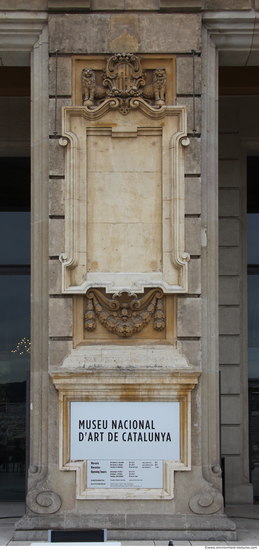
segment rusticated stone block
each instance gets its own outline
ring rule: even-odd
[[[205,0],[205,9],[210,10],[248,10],[252,8],[252,4],[251,0]]]
[[[240,334],[240,306],[220,306],[219,311],[219,330],[220,334],[224,335],[231,334]]]
[[[201,180],[197,177],[191,178],[185,177],[185,213],[190,215],[195,214],[201,214]]]
[[[241,260],[239,247],[228,247],[224,248],[220,247],[219,252],[219,275],[238,275],[240,272]]]
[[[238,305],[240,302],[240,276],[235,277],[221,276],[219,279],[219,303],[222,305]]]
[[[66,340],[62,341],[58,340],[60,341],[50,341],[49,344],[49,363],[51,367],[57,366],[61,365],[65,358],[67,356],[71,353],[72,347],[72,341],[68,341]]]
[[[49,241],[49,256],[58,256],[65,251],[64,236],[64,219],[51,219],[49,222],[49,230],[50,234]]]
[[[49,293],[52,294],[60,294],[62,290],[61,287],[61,264],[59,260],[50,260],[49,263]]]
[[[219,246],[238,246],[240,242],[240,224],[239,220],[235,219],[224,219],[219,219]]]
[[[176,105],[185,105],[187,108],[187,132],[190,134],[194,132],[194,135],[198,133],[199,134],[201,130],[201,99],[196,97],[194,100],[195,103],[193,104],[193,98],[178,97],[176,101]]]
[[[219,160],[219,187],[238,187],[240,184],[240,164],[239,160],[231,160],[225,159],[227,160]]]
[[[56,298],[49,298],[49,333],[51,337],[72,337],[72,297],[58,297]]]
[[[201,251],[201,219],[196,217],[196,218],[185,218],[185,223],[186,237],[185,235],[186,250],[189,254],[194,255],[200,255]]]
[[[49,100],[49,134],[52,135],[56,132],[59,136],[61,133],[61,125],[62,107],[64,106],[68,106],[72,104],[72,100],[67,98],[65,99],[57,99],[57,102],[54,98]],[[56,108],[56,113],[55,111]]]
[[[200,167],[201,159],[201,145],[200,138],[191,137],[189,146],[186,148],[185,153],[185,173],[188,174],[200,174],[201,170],[201,165]]]
[[[240,392],[240,367],[238,366],[230,366],[225,365],[221,366],[221,394],[239,394]]]
[[[241,407],[240,400],[240,396],[236,395],[228,395],[224,396],[221,396],[221,416],[222,424],[240,424],[240,411]]]
[[[91,10],[93,11],[97,10],[95,11],[102,10],[100,11],[113,10],[123,10],[124,8],[124,0],[91,0]]]
[[[193,88],[193,57],[191,56],[185,57],[181,56],[177,58],[176,62],[177,76],[177,94],[193,94],[194,89],[196,94],[201,94],[201,58],[196,56],[195,55],[194,62],[194,71],[195,79]]]
[[[178,341],[178,347],[181,351],[187,360],[190,366],[195,367],[200,367],[201,365],[201,344],[200,340],[191,340],[189,341],[185,340],[183,341]]]
[[[235,189],[219,189],[219,216],[239,216],[240,212],[240,199],[239,190]]]
[[[64,215],[64,191],[65,183],[64,179],[51,179],[49,182],[49,215]]]
[[[219,360],[220,364],[237,365],[240,363],[240,336],[219,336]]]
[[[56,95],[56,64],[57,66],[57,95],[71,95],[72,91],[71,90],[71,57],[62,57],[58,56],[56,61],[56,57],[51,57],[49,60],[49,95]]]
[[[201,335],[201,302],[200,298],[181,298],[179,297],[177,301],[177,333],[178,337],[196,337]]]
[[[49,142],[49,174],[51,175],[60,176],[64,176],[65,167],[64,166],[64,157],[65,153],[64,149],[66,148],[60,146],[58,139],[50,139]]]
[[[236,455],[240,454],[241,431],[239,426],[222,426],[222,432],[221,430],[222,436],[221,441],[222,446],[221,448],[223,456],[225,454]]]
[[[164,53],[179,52],[190,52],[191,49],[200,50],[201,46],[201,18],[199,14],[181,14],[176,13],[172,14],[146,14],[145,17],[139,17],[140,50],[152,53],[160,51]]]

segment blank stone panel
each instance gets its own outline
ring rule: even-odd
[[[177,317],[178,337],[192,337],[201,335],[201,300],[198,298],[178,298],[177,303]]]
[[[221,374],[221,394],[239,394],[240,392],[240,367],[238,366],[234,366],[222,365],[220,370]]]
[[[185,177],[185,213],[190,215],[195,214],[201,214],[201,179],[198,177]]]
[[[222,425],[226,424],[239,425],[241,420],[241,414],[240,416],[241,409],[240,396],[236,395],[227,395],[229,396],[223,395],[225,396],[221,396],[221,421]]]
[[[219,276],[219,305],[238,305],[240,302],[240,277],[238,276],[234,277],[230,276]]]
[[[240,215],[240,195],[239,190],[235,189],[219,189],[219,216],[232,217],[236,217]]]
[[[221,335],[234,334],[240,334],[240,307],[234,306],[233,307],[229,306],[220,306],[219,311],[219,331]]]
[[[240,426],[222,426],[221,431],[221,448],[222,454],[239,455],[241,448],[241,431]]]
[[[239,247],[228,247],[222,248],[222,246],[219,250],[219,275],[236,275],[240,274],[241,264],[240,250]]]
[[[177,94],[193,94],[193,58],[189,56],[185,57],[180,56],[182,57],[177,57]],[[195,57],[194,64],[195,80],[194,84],[195,88],[195,93],[200,95],[201,91],[201,57]],[[185,98],[183,98],[181,102],[185,102]]]
[[[223,219],[219,219],[219,246],[238,246],[240,243],[240,224],[239,220],[235,219]]]
[[[240,183],[240,164],[239,160],[233,160],[225,159],[227,160],[219,159],[219,187],[239,187]]]
[[[68,297],[60,297],[58,298],[50,298],[49,303],[49,333],[51,337],[72,337],[72,298]]]
[[[219,336],[219,360],[220,364],[237,365],[240,363],[240,336]]]

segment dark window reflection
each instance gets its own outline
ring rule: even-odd
[[[23,500],[25,496],[26,428],[26,396],[30,363],[30,212],[30,168],[29,159],[0,158],[0,173],[1,177],[0,194],[0,303],[1,307],[0,326],[0,500]]]

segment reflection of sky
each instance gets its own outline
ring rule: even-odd
[[[30,362],[30,358],[28,355],[21,358],[21,357],[8,361],[2,361],[0,358],[0,383],[21,382],[26,380],[26,376],[29,369]]]
[[[259,238],[258,240],[259,232],[259,213],[251,213],[247,215],[247,222],[248,240],[247,263],[250,264],[259,264]]]
[[[30,264],[30,212],[0,212],[0,240],[1,260],[1,264]]]
[[[11,354],[11,350],[15,348],[20,340],[25,337],[30,337],[30,275],[0,275],[0,302],[1,306],[0,327],[0,359],[7,359],[6,353],[10,354],[9,358],[13,361],[13,354]]]

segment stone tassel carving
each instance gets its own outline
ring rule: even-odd
[[[84,323],[86,331],[94,331],[96,327],[96,318],[109,332],[117,334],[117,336],[126,338],[141,331],[153,318],[153,328],[159,331],[163,330],[166,324],[166,320],[164,308],[163,293],[160,289],[153,289],[146,293],[143,298],[137,299],[136,295],[130,296],[126,293],[122,293],[122,299],[114,298],[110,299],[97,289],[92,289],[86,293],[87,302]]]

